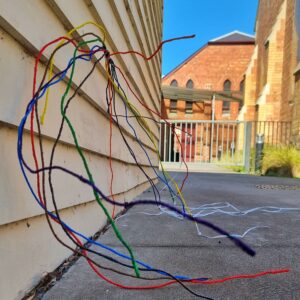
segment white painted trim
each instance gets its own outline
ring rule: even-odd
[[[247,106],[245,105],[243,105],[238,115],[238,116],[237,120],[240,121],[244,121],[244,115],[247,111]]]
[[[255,35],[252,35],[241,32],[241,31],[236,30],[234,31],[233,31],[224,35],[221,36],[214,39],[210,40],[210,42],[215,42],[222,39],[234,34],[239,34],[247,37],[254,38],[255,40]]]
[[[256,102],[256,105],[264,105],[266,102],[266,97],[270,92],[270,85],[268,82],[264,87],[261,94],[260,95]]]

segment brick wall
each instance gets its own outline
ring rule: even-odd
[[[256,47],[246,73],[245,86],[245,106],[240,115],[240,119],[249,120],[272,121],[293,121],[294,135],[299,135],[299,100],[300,88],[294,73],[299,62],[297,58],[298,38],[295,26],[296,17],[295,16],[295,0],[260,0],[259,5],[256,24]]]
[[[256,23],[256,43],[258,46],[258,59],[259,63],[257,67],[257,84],[256,96],[257,98],[264,86],[263,82],[263,63],[265,55],[264,47],[265,43],[270,35],[277,20],[278,15],[284,1],[285,0],[262,0],[259,2],[259,6]]]
[[[162,85],[170,85],[174,78],[178,83],[178,87],[186,87],[187,80],[192,80],[196,89],[222,91],[225,80],[231,80],[231,90],[239,92],[241,83],[244,78],[244,74],[255,45],[236,45],[224,44],[220,45],[208,44],[200,50],[183,64],[162,79]],[[164,118],[177,119],[194,119],[207,120],[211,119],[212,110],[210,101],[206,102],[193,103],[193,115],[185,114],[185,100],[179,100],[177,106],[177,114],[169,114],[169,107],[170,103],[169,99],[165,99],[162,103],[162,112]],[[239,102],[230,102],[230,114],[222,114],[223,101],[216,99],[215,106],[215,120],[235,120],[239,112]]]
[[[256,118],[256,98],[257,76],[257,65],[258,47],[256,46],[252,55],[251,60],[248,66],[245,77],[245,84],[244,101],[244,105],[241,111],[239,118],[241,120],[249,121],[257,119]]]
[[[164,99],[161,103],[161,112],[163,119],[190,120],[212,120],[212,102],[210,101],[197,102],[193,102],[192,107],[193,113],[191,114],[186,113],[186,100],[177,100],[177,113],[170,112],[170,99]],[[236,120],[238,116],[239,110],[239,102],[232,101],[230,104],[230,112],[227,114],[223,114],[223,101],[216,99],[215,104],[215,120]]]
[[[208,102],[194,102],[192,106],[193,112],[193,114],[186,114],[185,110],[186,106],[186,101],[184,100],[178,100],[177,103],[177,112],[175,113],[170,112],[170,100],[168,99],[164,99],[162,103],[162,112],[163,118],[167,119],[186,120],[184,119],[191,120],[210,120],[211,118],[212,111],[211,110],[211,104]]]
[[[295,90],[295,78],[294,74],[295,68],[297,64],[297,44],[298,40],[295,25],[295,0],[291,1],[287,1],[286,27],[285,30],[284,55],[283,59],[284,63],[283,70],[282,95],[281,114],[283,119],[288,120],[292,119],[293,110],[293,106],[289,104],[293,101],[293,97]]]
[[[295,85],[293,103],[294,101],[293,112],[293,125],[292,132],[293,140],[292,140],[297,146],[300,150],[300,67],[299,70],[296,75],[295,78]]]
[[[243,76],[251,57],[255,45],[211,45],[209,44],[203,48],[194,56],[178,69],[163,78],[162,83],[164,85],[169,85],[173,79],[176,79],[179,87],[185,87],[188,80],[192,78],[195,88],[200,89],[223,90],[224,81],[228,79],[232,82],[231,90],[240,90],[240,83],[243,79]]]

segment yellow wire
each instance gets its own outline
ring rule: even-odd
[[[106,33],[103,27],[97,23],[93,21],[87,21],[74,28],[67,33],[67,37],[71,37],[72,33],[74,33],[74,31],[78,30],[87,25],[90,24],[95,26],[102,31],[103,37],[103,42],[105,42],[106,37]],[[48,107],[49,99],[50,87],[49,87],[46,92],[45,98],[45,102],[42,114],[40,118],[40,121],[43,126],[44,123],[46,114]],[[48,75],[48,79],[49,81],[52,77],[53,73],[54,57],[51,58],[50,65]],[[62,39],[55,48],[56,49],[61,46],[64,42]]]
[[[150,128],[149,127],[146,120],[140,115],[137,109],[129,100],[122,90],[120,90],[111,77],[108,71],[108,67],[106,64],[106,72],[110,81],[111,81],[115,90],[126,102],[126,103],[131,111],[143,124],[145,129],[149,134],[150,141],[151,141],[155,149],[161,169],[163,173],[174,185],[177,192],[180,197],[187,212],[191,215],[192,215],[192,213],[189,207],[186,202],[182,193],[176,182],[169,174],[164,168],[161,161],[159,153],[159,149],[158,149],[154,140],[154,135]]]
[[[187,212],[191,215],[191,211],[187,204],[181,191],[176,182],[169,174],[164,168],[160,159],[159,150],[156,145],[154,135],[147,123],[145,119],[141,116],[136,107],[132,104],[124,93],[120,90],[112,79],[108,71],[108,65],[106,71],[106,72],[110,81],[111,81],[115,90],[126,102],[128,106],[131,111],[141,122],[145,129],[149,134],[149,138],[155,149],[156,154],[162,171],[165,176],[173,183],[177,192],[180,197]],[[95,26],[102,31],[103,37],[103,42],[105,42],[106,37],[106,33],[103,27],[97,23],[93,21],[87,21],[74,28],[67,33],[67,36],[70,37],[74,31],[78,30],[87,25],[90,24]],[[44,108],[41,117],[41,124],[44,124],[45,118],[47,111],[48,107],[49,99],[50,88],[48,88],[46,92]],[[54,57],[51,58],[48,75],[48,80],[52,79],[54,62]],[[65,42],[61,40],[55,48],[55,49],[62,45]]]

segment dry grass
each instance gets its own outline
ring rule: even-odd
[[[288,177],[300,177],[300,153],[295,147],[289,146],[280,146],[278,147],[266,147],[264,151],[264,156],[262,162],[262,170],[263,174],[268,175]]]

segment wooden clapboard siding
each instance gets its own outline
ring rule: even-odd
[[[132,50],[141,52],[148,56],[154,51],[161,41],[162,33],[162,1],[124,0],[25,0],[0,0],[0,153],[2,158],[0,162],[0,238],[1,242],[0,253],[6,260],[0,260],[1,279],[0,288],[2,299],[20,299],[32,287],[36,284],[44,273],[53,270],[71,253],[56,242],[50,234],[43,212],[35,202],[26,185],[19,168],[16,151],[17,129],[32,94],[32,81],[35,58],[42,46],[57,37],[66,35],[69,30],[83,22],[90,20],[97,22],[107,31],[106,47],[112,52]],[[104,64],[98,64],[93,74],[85,84],[79,88],[77,94],[70,105],[68,113],[77,133],[79,143],[88,161],[96,183],[106,195],[110,195],[109,138],[109,116],[106,105],[105,90],[107,78]],[[66,222],[89,237],[106,224],[106,218],[94,198],[92,190],[86,186],[58,171],[53,171],[53,179],[59,210]],[[141,104],[126,87],[124,80],[119,76],[120,81],[130,100],[143,116],[160,120],[156,114],[145,109],[145,105],[159,113],[160,104],[161,52],[152,60],[148,62],[133,54],[113,56],[115,63],[122,69]],[[118,128],[112,124],[112,164],[114,171],[113,195],[119,201],[129,201],[150,186],[147,179],[126,149]],[[128,141],[138,160],[151,179],[156,180],[156,175],[151,166],[158,166],[156,148],[134,118],[129,119],[143,146],[147,150],[151,163],[149,161],[124,118],[119,118],[121,130]],[[49,106],[42,132],[46,162],[49,162],[50,152],[56,137],[61,122],[60,107],[60,98],[66,87],[69,77],[67,76],[50,91]],[[65,126],[55,154],[55,164],[60,164],[85,176],[85,170],[67,126]],[[57,53],[54,62],[54,73],[59,72],[64,69],[73,52],[73,46],[68,46]],[[93,64],[77,61],[76,72],[71,86],[70,95],[77,89],[81,81],[91,68]],[[33,166],[29,133],[29,122],[26,123],[24,134],[24,155],[29,164]],[[53,47],[41,57],[41,62],[38,68],[38,80],[43,73]],[[74,31],[73,38],[90,31],[101,36],[101,31],[89,24],[86,28]],[[158,143],[158,122],[147,121],[154,135],[156,147]],[[116,95],[116,106],[119,111],[124,112],[122,98]],[[40,112],[44,104],[43,98],[39,102]],[[55,226],[64,241],[62,230]],[[48,192],[49,209],[53,209]],[[32,183],[35,184],[35,177],[29,174]],[[96,53],[92,58],[93,62],[99,57]],[[83,37],[81,41],[87,41],[89,37]],[[112,207],[105,204],[111,213]]]

